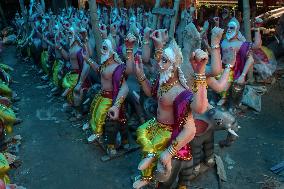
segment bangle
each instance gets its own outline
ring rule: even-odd
[[[87,61],[88,64],[93,64],[94,62],[90,57]]]
[[[62,46],[61,46],[57,49],[61,51],[63,48]]]
[[[220,45],[218,44],[216,45],[211,45],[211,49],[216,49],[220,48]]]
[[[155,53],[154,57],[158,62],[160,60],[163,52],[163,49],[161,48],[157,48],[159,49],[155,49]]]
[[[148,45],[150,43],[149,40],[143,40],[143,44],[146,45]]]
[[[247,75],[244,73],[242,73],[241,76],[245,77]]]
[[[141,83],[146,80],[146,77],[144,73],[141,77],[137,78],[138,82]]]
[[[201,81],[202,80],[206,80],[206,76],[207,75],[203,74],[194,73],[194,80]]]
[[[163,53],[163,49],[161,48],[157,48],[156,50],[155,48],[155,53]]]
[[[148,153],[146,157],[149,158],[155,158],[157,154],[155,153]]]
[[[195,94],[198,90],[200,85],[201,86],[206,86],[204,87],[208,88],[207,81],[206,83],[206,78],[205,74],[196,74],[195,72],[194,77],[194,82],[192,86],[192,90]]]
[[[226,64],[225,67],[226,68],[230,68],[231,71],[234,67],[234,66],[230,64]]]
[[[176,148],[174,147],[172,146],[174,145],[170,145],[167,149],[168,152],[173,156],[175,156],[177,152]]]
[[[114,106],[115,106],[119,109],[123,103],[124,101],[124,97],[123,96],[119,98],[114,104]]]
[[[132,53],[133,52],[133,48],[127,48],[126,51],[126,53]]]

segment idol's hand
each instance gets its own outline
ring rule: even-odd
[[[140,55],[136,55],[135,58],[134,65],[135,63],[135,71],[137,78],[141,78],[144,74],[143,63],[142,64],[142,59]]]
[[[118,27],[116,23],[112,23],[110,27],[110,31],[112,35],[116,35],[117,33],[117,27]]]
[[[133,49],[135,44],[137,40],[135,36],[131,33],[129,33],[126,38],[125,40],[125,44],[126,48],[128,48]]]
[[[195,73],[202,74],[206,73],[205,72],[205,68],[208,61],[208,54],[202,50],[201,49],[197,49],[192,55],[190,59],[190,62]]]
[[[219,24],[220,21],[220,18],[218,17],[214,17],[213,19],[215,27],[219,27],[220,26],[220,22]]]
[[[113,106],[109,109],[108,114],[109,118],[112,120],[117,120],[119,117],[119,108],[117,106]]]
[[[160,30],[156,30],[150,35],[150,39],[151,37],[154,43],[155,48],[158,49],[162,49],[163,47],[163,42],[162,35]]]
[[[222,39],[224,30],[218,27],[214,27],[211,32],[211,45],[219,45],[221,40]]]
[[[172,169],[172,165],[171,163],[172,155],[167,151],[169,150],[165,150],[165,152],[164,150],[160,156],[159,163],[161,163],[166,170],[169,171]]]
[[[243,74],[236,80],[235,81],[237,84],[241,85],[245,84],[245,76]]]
[[[99,28],[102,38],[105,39],[107,38],[107,29],[105,24],[101,24]]]
[[[146,27],[144,30],[144,39],[145,41],[149,41],[150,39],[150,33],[154,32],[153,31],[150,27]]]

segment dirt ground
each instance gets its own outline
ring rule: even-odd
[[[46,83],[42,82],[31,64],[17,60],[15,48],[9,47],[3,53],[4,62],[14,67],[13,77],[16,82],[11,86],[22,99],[15,105],[20,108],[19,115],[24,121],[21,125],[15,127],[14,134],[20,134],[23,138],[18,156],[22,162],[21,166],[11,172],[12,181],[30,189],[57,189],[61,188],[76,189],[86,189],[90,188],[103,189],[119,189],[132,188],[130,176],[135,175],[139,159],[139,150],[124,157],[107,162],[101,162],[100,157],[104,154],[98,146],[86,143],[86,135],[80,128],[82,122],[70,121],[69,115],[61,110],[64,100],[58,97],[48,97],[50,90]],[[274,189],[283,189],[284,175],[276,175],[269,171],[272,166],[284,160],[284,77],[269,88],[269,92],[262,97],[262,113],[250,112],[244,115],[240,116],[238,120],[242,128],[238,133],[240,137],[231,148],[220,149],[216,144],[216,152],[223,159],[228,178],[227,182],[219,183],[213,168],[195,180],[192,188],[209,189],[257,189],[261,188]],[[221,132],[216,134],[216,143],[226,134]]]

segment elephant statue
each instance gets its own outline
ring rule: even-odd
[[[235,141],[238,136],[236,132],[238,131],[239,127],[236,119],[230,112],[223,109],[224,108],[216,107],[218,108],[213,108],[208,111],[204,114],[200,115],[195,115],[195,119],[196,133],[195,137],[190,143],[192,149],[193,163],[194,168],[193,171],[194,176],[199,174],[200,164],[202,161],[202,152],[203,150],[205,164],[209,167],[215,166],[214,155],[214,135],[215,131],[224,130],[229,131],[226,139],[219,142],[220,147],[229,146]]]
[[[157,189],[166,189],[170,188],[174,185],[178,178],[177,188],[190,189],[190,181],[198,175],[200,174],[201,155],[203,149],[205,158],[205,163],[210,167],[215,164],[214,157],[214,132],[218,130],[227,130],[228,134],[226,139],[220,142],[220,145],[227,146],[231,145],[234,140],[238,137],[237,133],[236,133],[239,127],[235,118],[233,115],[223,109],[218,107],[219,108],[213,108],[201,115],[195,115],[196,137],[189,143],[191,144],[192,156],[193,158],[190,160],[181,160],[172,158],[172,166],[171,170],[164,170],[160,167],[164,167],[158,162],[157,170],[155,176],[159,183]]]

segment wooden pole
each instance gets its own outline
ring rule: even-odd
[[[155,30],[157,26],[158,19],[159,15],[154,15],[153,24],[152,22],[152,27],[151,28]],[[159,8],[160,6],[160,4],[161,0],[156,0],[155,5],[154,9],[155,8]]]
[[[243,14],[244,28],[244,32],[246,40],[250,42],[252,41],[251,32],[250,14],[250,5],[248,0],[243,0]]]
[[[248,0],[243,0],[243,15],[244,29],[244,33],[246,40],[250,42],[252,41],[251,30],[250,13],[250,5]],[[248,74],[248,80],[249,82],[253,82],[254,78],[253,80],[253,66],[252,66],[249,71]]]
[[[43,0],[41,0],[41,6],[44,13],[45,11],[45,1]]]
[[[175,14],[172,18],[170,27],[169,36],[169,37],[174,38],[175,30],[176,26],[176,22],[179,10],[180,4],[180,0],[175,0],[174,5]]]
[[[65,6],[67,10],[68,7],[68,0],[65,0]]]
[[[117,9],[118,5],[118,0],[114,0],[114,5]]]
[[[101,33],[100,35],[99,26],[99,21],[97,13],[97,9],[96,0],[88,0],[89,4],[90,12],[91,19],[92,29],[93,30],[96,44],[96,50],[97,60],[100,60],[100,50],[102,42]]]
[[[2,8],[2,5],[0,1],[0,14],[2,19],[5,26],[7,26],[7,22],[4,12]]]

